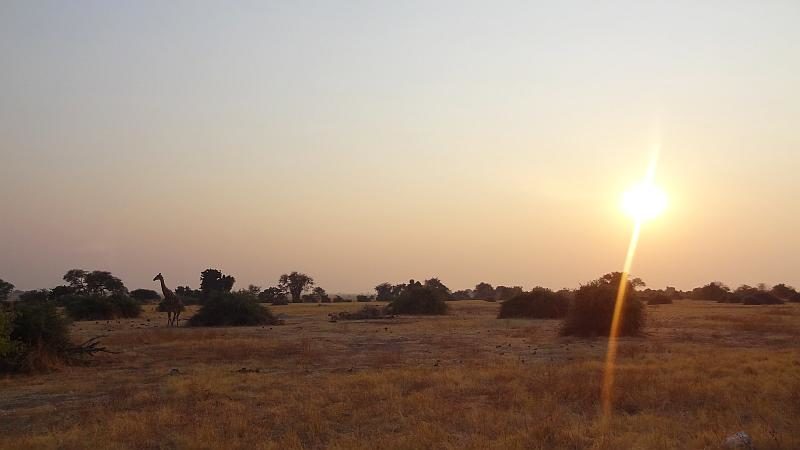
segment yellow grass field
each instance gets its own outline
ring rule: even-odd
[[[107,322],[77,322],[72,325],[76,339],[108,334],[103,343],[120,354],[98,356],[90,366],[66,367],[51,373],[0,379],[0,447],[10,449],[401,449],[715,449],[729,433],[748,431],[759,450],[800,448],[800,305],[746,306],[684,300],[671,305],[649,306],[646,336],[620,340],[613,416],[604,428],[600,416],[600,395],[606,340],[558,337],[558,320],[496,320],[499,304],[479,301],[450,302],[451,312],[444,317],[404,317],[376,321],[328,322],[327,313],[360,308],[362,304],[287,305],[271,308],[286,321],[280,326],[233,328],[165,328],[165,318],[147,305],[144,318]]]

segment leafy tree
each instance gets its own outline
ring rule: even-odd
[[[730,288],[721,282],[712,282],[702,287],[696,288],[692,291],[691,298],[699,300],[725,301],[729,299],[731,295]]]
[[[313,278],[305,274],[294,271],[289,274],[285,274],[280,277],[278,285],[282,290],[289,292],[292,298],[292,302],[297,303],[302,301],[301,298],[302,293],[313,286],[314,282]]]
[[[12,284],[1,279],[0,280],[0,302],[8,299],[15,286]]]
[[[448,307],[442,291],[411,282],[408,288],[403,291],[401,295],[387,306],[387,310],[391,313],[396,314],[429,315],[441,315],[447,313]]]
[[[529,318],[552,319],[560,318],[564,317],[567,313],[569,305],[569,300],[565,297],[546,288],[536,287],[531,292],[519,294],[510,299],[502,302],[498,318]]]
[[[148,289],[136,289],[130,292],[130,296],[134,299],[143,302],[151,301],[160,300],[160,295],[156,291]]]
[[[498,300],[506,300],[511,298],[524,292],[523,288],[520,286],[509,287],[505,286],[498,286],[495,290],[495,298]]]
[[[440,279],[436,278],[432,278],[424,281],[423,286],[436,290],[446,297],[449,297],[451,293],[450,289],[442,283]]]
[[[567,335],[590,336],[608,336],[610,333],[621,277],[618,272],[605,275],[598,279],[581,286],[575,293],[575,297],[564,322],[562,334]],[[628,280],[620,319],[619,336],[629,336],[639,334],[644,325],[644,308],[633,285],[632,280]]]
[[[178,286],[174,291],[176,295],[180,297],[191,298],[198,298],[202,296],[202,292],[198,290],[193,289],[188,286]]]
[[[101,295],[116,294],[127,294],[127,290],[121,280],[107,271],[102,271],[96,270],[87,274],[84,279],[86,290],[89,294]]]
[[[495,297],[495,291],[494,287],[490,284],[485,282],[481,282],[476,285],[473,291],[473,297],[477,299],[490,299]]]
[[[23,292],[19,297],[19,301],[26,302],[39,302],[48,300],[50,297],[50,291],[46,289],[41,289],[39,290],[34,290]]]
[[[330,298],[324,289],[318,286],[319,287],[315,287],[312,291],[312,295],[315,297],[315,301],[319,302],[323,302],[327,303],[330,302]]]
[[[269,303],[282,302],[286,300],[286,293],[281,288],[277,287],[269,287],[261,292],[258,296],[259,300]]]
[[[465,290],[459,290],[452,293],[451,298],[451,299],[456,300],[468,300],[473,298],[473,292],[470,288]]]
[[[794,297],[798,292],[792,287],[782,283],[774,286],[771,290],[772,294],[782,299],[790,299]]]
[[[251,295],[239,292],[232,293],[228,292],[213,292],[197,313],[189,319],[189,326],[237,326],[268,325],[276,325],[281,322],[273,316],[270,310],[255,301]]]
[[[96,270],[89,272],[82,269],[70,269],[63,277],[64,280],[72,290],[72,293],[79,294],[99,295],[102,296],[113,294],[127,294],[127,290],[121,280],[107,271]]]
[[[63,279],[73,290],[73,292],[77,294],[86,292],[85,279],[88,273],[88,272],[82,269],[72,269],[67,271],[65,275],[64,274]]]
[[[377,293],[376,298],[377,301],[389,301],[394,298],[393,291],[393,287],[389,282],[385,282],[380,284],[375,287],[376,293]]]
[[[213,293],[223,293],[231,291],[235,283],[235,277],[228,275],[224,275],[220,270],[208,268],[201,273],[201,278],[200,291],[207,296]]]
[[[71,295],[76,293],[74,288],[68,285],[61,285],[57,286],[50,290],[49,298],[60,303],[60,299],[65,296]]]

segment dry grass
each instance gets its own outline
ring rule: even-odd
[[[0,447],[19,449],[126,448],[403,449],[435,448],[616,449],[717,448],[726,435],[743,429],[752,434],[759,450],[800,448],[800,341],[800,305],[758,306],[752,307],[688,301],[648,308],[647,336],[621,340],[614,416],[608,428],[601,428],[598,411],[605,340],[558,337],[558,321],[496,320],[498,304],[468,301],[451,303],[451,314],[443,317],[408,317],[370,322],[327,322],[327,313],[362,307],[356,304],[292,305],[273,308],[287,320],[285,326],[211,329],[165,329],[160,316],[149,310],[143,319],[74,324],[76,335],[110,334],[105,343],[122,354],[101,357],[93,367],[67,368],[56,373],[0,379]]]

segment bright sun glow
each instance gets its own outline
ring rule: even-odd
[[[651,183],[642,183],[632,188],[623,194],[622,208],[625,213],[637,221],[641,222],[650,220],[656,218],[666,209],[667,203],[667,196],[663,190]]]

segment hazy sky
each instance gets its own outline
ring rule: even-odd
[[[112,270],[131,288],[156,286],[151,277],[162,271],[169,285],[198,284],[199,271],[212,266],[235,275],[239,285],[272,285],[281,273],[297,269],[311,275],[330,292],[366,292],[379,282],[439,277],[452,288],[470,288],[480,281],[509,285],[571,287],[622,266],[631,225],[618,209],[620,194],[643,175],[652,144],[663,145],[657,180],[670,194],[668,214],[645,226],[633,272],[653,286],[693,287],[717,278],[732,285],[785,282],[800,286],[800,5],[797,1],[541,2],[236,2],[25,2],[0,3],[0,277],[24,289],[54,286],[69,267]]]

